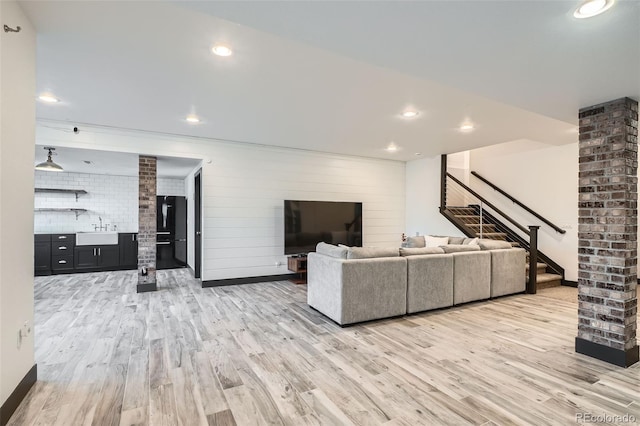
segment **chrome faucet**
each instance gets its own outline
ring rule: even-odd
[[[93,227],[94,225],[94,231],[108,231],[109,224],[106,224],[103,226],[101,217],[99,217],[99,225],[95,224],[92,224]]]

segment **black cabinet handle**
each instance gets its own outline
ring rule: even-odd
[[[65,236],[58,236],[58,239],[67,239],[67,237]]]
[[[61,264],[65,264],[68,262],[65,260],[59,260],[58,263]]]
[[[58,249],[61,250],[67,250],[67,247],[65,246],[59,246]]]
[[[96,248],[93,248],[93,255],[95,258],[96,254]]]
[[[101,248],[98,248],[98,256],[101,256]]]

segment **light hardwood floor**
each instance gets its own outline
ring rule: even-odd
[[[160,292],[135,294],[135,272],[98,273],[36,278],[35,291],[36,315],[35,335],[39,380],[11,420],[10,425],[260,425],[265,424],[386,425],[507,425],[511,424],[560,425],[576,423],[576,414],[632,416],[640,423],[640,364],[624,370],[573,352],[577,321],[575,298],[556,294],[520,295],[433,312],[341,328],[306,305],[306,286],[279,282],[202,289],[186,270],[159,271]],[[614,417],[598,424],[618,424]]]

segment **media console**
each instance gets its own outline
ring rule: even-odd
[[[298,274],[297,278],[291,279],[289,280],[295,284],[307,284],[307,255],[297,255],[288,257],[288,268],[289,270]]]

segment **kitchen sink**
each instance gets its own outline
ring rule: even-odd
[[[118,232],[77,232],[76,235],[76,246],[97,245],[118,245]]]

